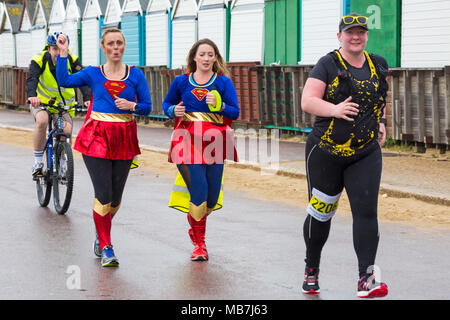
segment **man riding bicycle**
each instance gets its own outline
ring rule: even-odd
[[[35,127],[33,140],[34,148],[34,164],[32,170],[33,179],[37,175],[42,172],[43,164],[43,157],[46,138],[46,131],[49,119],[46,111],[39,108],[41,103],[48,104],[51,99],[54,104],[62,103],[67,106],[74,106],[75,102],[75,92],[73,88],[64,88],[59,86],[56,79],[56,60],[60,50],[57,46],[57,39],[60,33],[59,31],[49,35],[47,39],[46,45],[40,54],[34,56],[30,63],[28,77],[26,83],[26,90],[28,99],[31,105],[30,110],[34,117],[35,121]],[[69,53],[68,65],[69,73],[75,73],[83,68],[77,56]],[[64,132],[71,135],[72,131],[72,119],[74,115],[74,111],[72,108],[69,112],[65,112],[63,116],[64,120]],[[84,104],[87,107],[90,101],[90,89],[86,87],[81,88]],[[57,120],[57,110],[50,108],[48,110],[52,115],[53,122]]]

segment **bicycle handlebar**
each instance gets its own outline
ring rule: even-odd
[[[64,111],[68,111],[72,109],[75,109],[75,111],[83,112],[87,111],[87,108],[84,108],[82,104],[81,107],[76,101],[74,106],[67,106],[62,103],[61,102],[56,105],[54,104],[49,104],[41,102],[38,108],[39,108],[43,110],[48,110],[49,106],[51,108],[57,109],[59,111],[63,110]],[[30,100],[27,100],[26,102],[27,104],[31,104]]]

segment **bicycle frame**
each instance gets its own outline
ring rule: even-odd
[[[70,135],[63,132],[64,122],[60,111],[58,115],[57,123],[56,128],[52,128],[53,126],[53,120],[51,116],[51,113],[47,111],[49,115],[48,133],[48,137],[44,147],[44,151],[48,149],[50,163],[47,164],[49,172],[55,172],[54,159],[53,148],[54,146],[53,139],[56,139],[55,144],[59,143],[59,137],[64,136],[68,139],[67,142],[70,143]]]
[[[55,208],[58,214],[64,214],[69,208],[73,190],[73,156],[71,146],[71,133],[64,133],[64,121],[63,114],[73,108],[77,110],[83,111],[83,108],[79,109],[75,107],[66,106],[61,103],[57,105],[41,103],[40,109],[45,110],[48,115],[48,136],[44,147],[44,151],[46,159],[46,170],[41,171],[44,173],[35,179],[38,198],[39,203],[41,207],[46,207],[50,200],[51,195],[53,192],[53,200]],[[55,108],[57,112],[50,112],[48,107]],[[56,114],[56,122],[54,120]]]

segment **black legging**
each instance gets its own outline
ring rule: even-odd
[[[310,136],[306,146],[306,169],[308,181],[309,200],[314,188],[329,196],[338,195],[344,187],[349,198],[353,219],[353,242],[358,260],[360,275],[366,272],[368,267],[374,265],[379,240],[377,211],[378,197],[382,167],[382,157],[381,150],[378,144],[371,146],[369,150],[363,154],[346,158],[334,156],[320,149]],[[308,214],[304,224],[304,238],[306,245],[306,266],[312,268],[318,268],[322,249],[328,237],[331,224],[331,219],[325,222],[320,221]]]
[[[93,184],[96,199],[102,204],[106,204],[111,203],[111,207],[117,207],[120,203],[132,160],[112,160],[87,156],[83,154],[83,159],[87,168]]]

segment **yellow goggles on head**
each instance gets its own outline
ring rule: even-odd
[[[343,23],[347,25],[352,24],[356,21],[359,25],[363,25],[363,26],[367,25],[368,18],[364,16],[344,16],[342,19]]]

